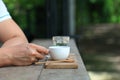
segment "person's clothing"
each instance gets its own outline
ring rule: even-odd
[[[2,0],[0,0],[0,22],[1,22],[7,19],[11,18],[11,17],[5,5]]]

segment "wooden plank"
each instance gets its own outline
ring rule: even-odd
[[[47,69],[77,69],[78,66],[77,63],[53,63],[47,62],[46,66],[44,67]],[[49,65],[49,63],[50,63],[50,64]]]
[[[32,41],[32,43],[36,43],[35,44],[43,46],[47,48],[52,45],[52,41],[48,39],[49,40],[45,39],[36,39]]]
[[[43,64],[41,65],[35,65],[27,66],[23,66],[15,67],[17,66],[6,67],[0,68],[0,80],[38,80],[38,79],[40,76],[41,72],[43,69]],[[48,43],[52,43],[49,41],[49,42],[46,40],[41,41],[44,42],[48,44]],[[46,46],[47,46],[47,45],[43,43],[43,44],[40,45]],[[38,45],[40,44],[38,43],[37,43]],[[37,42],[39,41],[34,41]]]
[[[71,48],[71,53],[76,53],[73,55],[75,55],[78,62],[78,69],[43,69],[41,74],[39,80],[90,80],[90,79],[86,70],[86,69],[84,65],[81,57],[74,41],[75,40],[70,40],[70,44],[69,45]],[[42,45],[46,47],[47,47],[53,44],[52,43],[50,40],[34,40],[33,42],[37,43],[36,44]]]
[[[78,67],[77,61],[75,56],[73,54],[72,56],[70,52],[70,57],[69,55],[68,59],[65,60],[55,61],[51,59],[50,59],[46,62],[45,67],[47,69],[77,69]]]
[[[6,67],[0,68],[0,80],[38,80],[40,73],[41,69],[42,71],[42,66],[38,65],[37,66],[33,65],[29,66],[17,67]]]
[[[39,76],[40,76],[41,72],[43,69],[43,64],[41,65],[35,65],[27,66],[23,66],[15,67],[17,66],[6,67],[0,68],[0,80],[38,80]]]

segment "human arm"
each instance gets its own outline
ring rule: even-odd
[[[0,41],[2,41],[4,43],[3,46],[13,45],[17,43],[18,44],[22,42],[28,42],[24,34],[17,24],[15,22],[11,17],[7,9],[5,4],[4,4],[2,0],[0,0]],[[14,43],[12,42],[15,41]]]
[[[0,49],[0,67],[11,65],[29,65],[33,63],[39,59],[45,58],[44,57],[47,53],[48,55],[48,50],[45,48],[41,46],[39,46],[35,44],[28,43],[28,41],[23,32],[15,22],[10,16],[2,1],[3,0],[0,0],[0,41],[4,43],[3,44],[1,48]]]
[[[19,27],[14,21],[15,20],[9,19],[6,20],[2,22],[0,22],[0,38],[1,42],[3,42],[4,43],[2,47],[9,46],[11,46],[22,43],[28,43],[27,39],[22,31]]]
[[[40,59],[41,59],[46,55],[48,54],[48,50],[44,47],[36,45],[31,43],[27,44],[28,43],[21,43],[23,44],[19,44],[14,46],[8,47],[0,48],[0,67],[7,66],[15,65],[16,66],[22,66],[29,65],[35,62]]]
[[[45,48],[41,46],[39,46],[35,44],[28,43],[27,39],[22,31],[19,27],[12,19],[7,19],[9,20],[6,20],[2,22],[0,22],[0,39],[3,43],[3,45],[0,49],[0,67],[4,66],[15,65],[29,65],[35,62],[36,61],[38,60],[36,59],[40,59],[44,58],[45,55],[48,54],[48,50]]]
[[[27,39],[22,31],[19,27],[12,19],[7,19],[9,20],[6,20],[2,22],[0,22],[0,39],[3,43],[3,45],[0,49],[0,67],[12,65],[18,65],[16,66],[20,65],[18,66],[25,65],[29,65],[33,63],[39,59],[45,58],[44,57],[47,53],[48,55],[48,50],[45,48],[41,46],[39,46],[35,44],[28,43]]]

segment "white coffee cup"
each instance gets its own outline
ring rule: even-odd
[[[55,60],[60,60],[67,59],[69,55],[70,51],[70,47],[68,46],[50,46],[49,49],[51,58]]]

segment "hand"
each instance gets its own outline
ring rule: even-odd
[[[5,48],[8,48],[9,53],[8,54],[11,64],[12,65],[22,65],[20,66],[25,65],[29,65],[39,60],[39,59],[43,59],[44,57],[44,56],[48,54],[48,50],[44,47],[36,45],[37,44],[27,43],[23,43],[18,45],[7,47]]]

